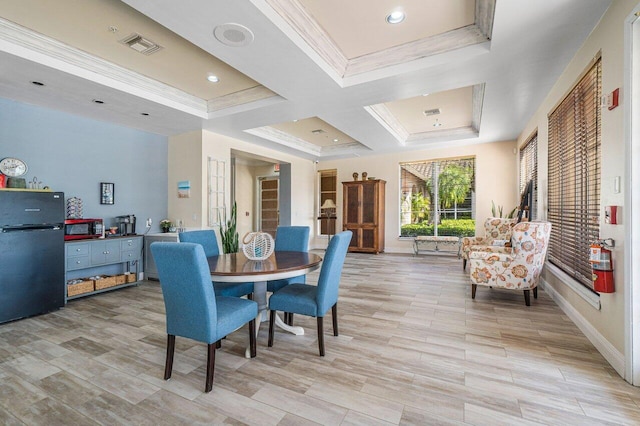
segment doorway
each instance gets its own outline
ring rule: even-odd
[[[279,223],[279,177],[261,177],[258,179],[259,183],[258,200],[260,231],[269,233],[274,239],[275,237],[276,230]]]
[[[640,180],[640,123],[637,118],[640,108],[640,5],[637,5],[632,13],[625,21],[625,54],[624,79],[628,92],[628,96],[623,96],[626,167],[627,171],[624,184],[625,205],[628,211],[624,214],[628,217],[625,224],[625,281],[625,322],[626,326],[625,335],[625,380],[636,386],[640,386],[640,264],[637,260],[640,252],[640,228],[636,225],[640,223],[640,188],[637,184]]]

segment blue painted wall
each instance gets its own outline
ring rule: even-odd
[[[154,222],[150,232],[159,232],[158,222],[167,216],[167,152],[168,142],[167,137],[52,110],[0,98],[0,159],[8,156],[22,159],[28,164],[27,180],[36,177],[55,191],[63,191],[66,199],[74,196],[82,198],[84,206],[84,217],[94,217],[103,218],[107,226],[113,223],[115,216],[134,213],[137,218],[137,233],[142,234],[145,230],[145,219],[151,217]],[[99,182],[111,182],[115,184],[115,205],[100,205]]]

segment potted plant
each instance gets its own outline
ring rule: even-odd
[[[234,202],[231,212],[231,216],[229,220],[226,220],[226,210],[223,210],[224,217],[223,219],[219,218],[220,227],[219,228],[222,244],[223,253],[235,253],[239,251],[239,239],[236,226],[237,222],[237,204]]]
[[[169,232],[172,227],[174,227],[173,223],[168,219],[162,219],[159,224],[162,231],[162,232],[166,233]]]

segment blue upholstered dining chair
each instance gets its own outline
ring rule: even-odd
[[[164,380],[171,378],[175,345],[175,336],[181,336],[208,344],[207,368],[205,392],[210,392],[212,388],[215,363],[215,352],[220,340],[245,324],[249,322],[250,346],[251,358],[256,356],[255,322],[258,312],[258,307],[255,301],[234,297],[216,296],[211,283],[209,266],[202,246],[194,243],[185,243],[153,242],[150,247],[157,267],[166,311],[167,349]]]
[[[345,231],[336,235],[331,239],[324,258],[317,286],[313,285],[294,283],[288,285],[272,294],[269,300],[270,317],[268,347],[273,346],[275,316],[277,311],[301,314],[317,318],[318,341],[320,356],[325,356],[324,346],[323,317],[331,307],[332,313],[334,336],[338,336],[337,307],[339,285],[342,270],[347,251],[352,235],[352,231]]]
[[[310,228],[307,226],[277,226],[274,251],[285,251],[308,252]],[[304,284],[306,281],[306,275],[270,281],[267,282],[267,291],[272,293],[294,282]],[[289,313],[285,313],[284,322],[289,325],[293,325],[293,315]]]
[[[211,230],[198,230],[194,231],[188,231],[179,233],[179,242],[197,243],[203,246],[206,257],[216,256],[219,255],[219,250],[215,231]],[[247,295],[248,299],[252,299],[252,295],[254,288],[254,282],[240,283],[218,282],[214,280],[213,284],[215,292],[217,296],[240,297]]]

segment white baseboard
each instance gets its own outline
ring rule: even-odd
[[[562,310],[576,325],[623,379],[625,376],[625,363],[624,354],[620,352],[592,326],[589,322],[550,285],[543,279],[541,279],[542,286],[547,294],[551,297]]]

